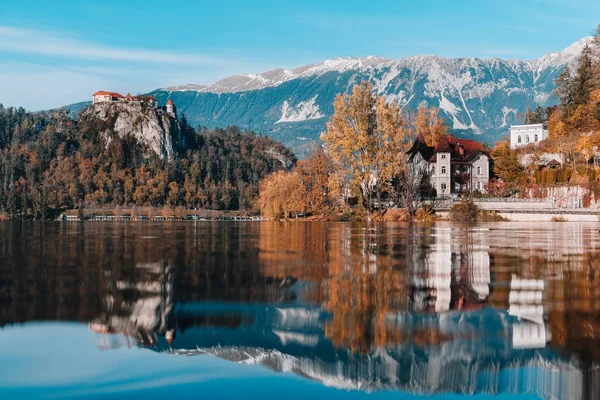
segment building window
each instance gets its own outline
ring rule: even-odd
[[[538,137],[537,133],[534,137],[534,141],[537,142],[538,142]]]
[[[482,173],[481,167],[479,165],[477,168],[477,175],[481,175]]]
[[[446,159],[446,154],[442,154],[441,157],[442,159]]]
[[[526,137],[526,143],[529,143],[530,139],[528,134]]]
[[[435,166],[432,166],[431,169],[431,174],[434,175],[435,175]]]
[[[518,143],[522,143],[522,141],[521,136],[518,136]]]
[[[446,168],[447,167],[443,166],[441,168],[441,174],[446,174]]]
[[[442,191],[445,191],[447,189],[447,185],[444,183],[442,183],[441,186]]]

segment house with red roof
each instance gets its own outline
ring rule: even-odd
[[[452,135],[441,136],[436,146],[428,146],[423,136],[419,135],[411,148],[407,153],[413,176],[427,179],[436,193],[437,197],[445,197],[456,194],[467,194],[476,191],[484,193],[490,178],[491,164],[492,160],[487,148],[477,141],[457,138]]]

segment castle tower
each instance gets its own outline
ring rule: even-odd
[[[174,105],[171,99],[169,99],[166,104],[166,110],[169,115],[174,116],[175,116]]]

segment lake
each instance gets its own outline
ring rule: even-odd
[[[25,398],[111,398],[180,399],[184,398],[341,399],[460,399],[465,398],[600,399],[600,223],[501,223],[464,226],[451,223],[411,224],[220,222],[126,222],[0,223],[0,399]]]

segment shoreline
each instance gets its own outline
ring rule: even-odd
[[[582,212],[576,212],[564,211],[558,212],[553,210],[548,212],[540,211],[524,211],[513,210],[509,211],[496,212],[497,215],[507,220],[497,222],[596,222],[600,223],[600,212],[596,211]],[[434,214],[442,218],[450,219],[450,211],[439,211]]]
[[[259,215],[243,211],[219,210],[194,210],[146,207],[124,208],[118,207],[114,208],[92,208],[80,210],[74,209],[65,210],[52,220],[57,221],[269,221]],[[509,210],[495,211],[496,215],[506,220],[497,222],[600,222],[600,210],[594,209],[569,209],[525,210],[513,209]],[[385,213],[389,219],[384,217],[378,222],[387,222],[402,221],[400,217],[403,213],[401,209],[390,209]],[[444,221],[451,221],[451,212],[447,209],[436,210],[432,216],[433,220]],[[345,222],[340,220],[326,218],[302,217],[280,221],[288,221]],[[0,221],[19,221],[20,217],[6,218],[0,218]],[[418,218],[415,222],[419,222]]]

